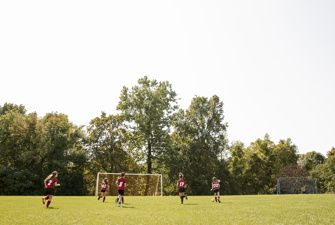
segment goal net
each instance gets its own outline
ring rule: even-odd
[[[316,180],[315,178],[307,177],[282,177],[277,180],[277,194],[317,194]]]
[[[125,191],[125,195],[130,196],[156,196],[158,195],[163,196],[163,191],[162,174],[144,174],[126,173],[125,176],[126,182],[127,180]],[[100,192],[101,188],[101,184],[104,178],[108,178],[109,187],[107,193],[110,196],[118,196],[116,182],[119,177],[120,177],[120,173],[99,173],[97,174],[96,189],[95,195],[97,196]]]

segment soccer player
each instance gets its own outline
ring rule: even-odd
[[[98,198],[98,200],[103,197],[103,202],[105,202],[106,197],[106,193],[108,189],[109,185],[108,180],[107,178],[104,178],[103,183],[101,185],[101,194]]]
[[[125,178],[123,177],[125,177],[125,173],[123,172],[122,171],[121,176],[116,182],[118,192],[119,196],[118,195],[119,202],[118,206],[119,208],[121,204],[121,200],[123,204],[124,202],[124,198],[123,198],[126,185],[126,181],[127,182]]]
[[[214,191],[215,202],[219,201],[217,202],[221,203],[220,199],[220,195],[219,191],[220,187],[220,180],[219,180],[215,177],[213,177],[212,180],[212,187],[211,191]]]
[[[177,182],[177,186],[176,190],[178,191],[179,188],[179,196],[181,199],[181,204],[183,204],[183,199],[185,196],[187,200],[187,195],[185,195],[185,191],[187,186],[185,181],[184,180],[184,176],[180,171],[179,176],[179,180]]]
[[[53,197],[54,193],[54,188],[55,186],[59,186],[61,185],[56,182],[58,182],[57,178],[58,174],[57,171],[53,171],[44,181],[45,189],[46,187],[46,192],[47,196],[43,198],[42,199],[42,203],[45,204],[45,201],[48,200],[46,207],[47,208],[49,208],[49,206]]]

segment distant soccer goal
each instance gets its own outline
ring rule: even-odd
[[[144,174],[126,173],[125,176],[127,183],[125,191],[125,195],[130,196],[159,196],[157,195],[163,196],[163,185],[162,174]],[[101,184],[104,178],[107,178],[109,183],[108,195],[113,196],[118,196],[116,182],[121,173],[109,173],[99,172],[97,175],[95,197],[100,193]]]
[[[306,177],[282,177],[277,180],[277,194],[317,194],[316,178]]]

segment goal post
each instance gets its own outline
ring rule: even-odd
[[[125,178],[127,181],[125,192],[127,196],[163,196],[163,183],[162,174],[147,174],[129,173],[125,173]],[[98,196],[103,179],[106,178],[108,179],[109,187],[107,193],[111,196],[118,196],[116,182],[119,177],[121,173],[114,173],[98,172],[97,176],[95,196]]]
[[[282,194],[317,194],[317,192],[316,179],[311,177],[282,177],[277,179],[277,195]]]

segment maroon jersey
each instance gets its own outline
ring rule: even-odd
[[[102,183],[101,185],[101,189],[102,191],[106,191],[107,188],[109,184],[108,182],[106,183]]]
[[[127,182],[125,178],[122,177],[118,179],[117,182],[118,186],[118,190],[125,190],[125,183]]]
[[[47,182],[47,184],[46,188],[50,188],[54,189],[55,183],[58,181],[56,177],[55,177],[51,179],[50,178]]]
[[[212,182],[212,183],[213,190],[217,190],[221,187],[220,186],[219,182]]]
[[[183,179],[179,179],[177,182],[178,188],[185,188],[186,184],[186,183]]]

